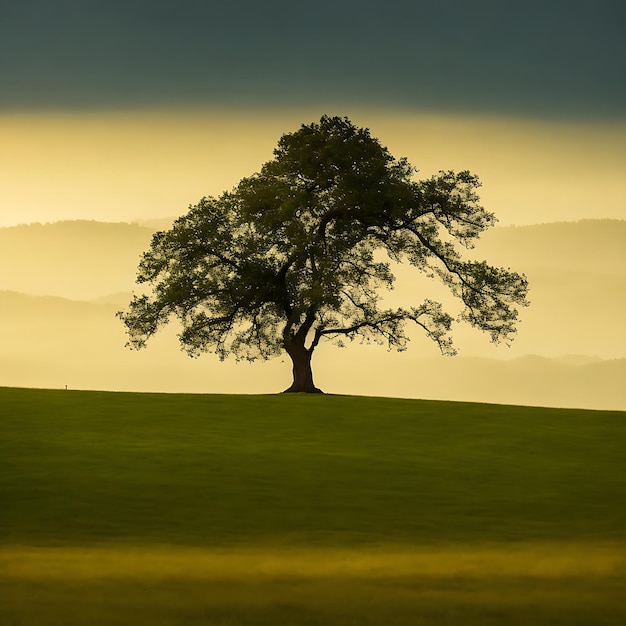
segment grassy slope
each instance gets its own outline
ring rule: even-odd
[[[349,397],[152,395],[2,389],[0,395],[2,411],[1,490],[0,537],[8,543],[48,545],[114,542],[208,545],[290,541],[309,543],[409,542],[417,543],[577,539],[624,539],[626,530],[626,488],[625,413],[525,408],[506,406]]]
[[[0,389],[0,572],[0,622],[29,625],[188,624],[368,624],[623,624],[626,616],[622,600],[626,563],[623,557],[626,522],[626,414],[620,413],[350,397],[154,395]]]

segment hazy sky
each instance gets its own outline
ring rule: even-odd
[[[181,1],[0,0],[0,225],[77,218],[121,221],[178,215],[203,195],[220,193],[267,161],[280,135],[327,114],[345,115],[371,130],[397,156],[406,156],[426,176],[440,169],[471,169],[484,180],[483,201],[506,225],[604,216],[626,218],[626,84],[624,77],[626,6],[621,1],[571,2],[364,1],[270,2],[185,0]]]

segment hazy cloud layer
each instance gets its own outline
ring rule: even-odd
[[[6,110],[83,108],[98,109],[153,106],[235,104],[246,107],[360,103],[424,110],[500,113],[558,118],[623,118],[626,113],[626,84],[622,79],[626,45],[623,31],[626,20],[626,4],[617,0],[554,2],[501,2],[494,0],[432,2],[409,0],[327,0],[304,2],[238,0],[233,2],[108,0],[0,2],[0,108]]]
[[[242,177],[251,175],[272,157],[272,151],[282,134],[295,131],[302,124],[318,120],[324,109],[281,109],[250,113],[220,109],[201,111],[15,114],[0,115],[0,167],[0,226],[36,221],[46,222],[78,218],[121,221],[179,215],[205,195],[217,195],[232,188]],[[485,208],[496,213],[501,224],[525,224],[607,217],[626,219],[626,123],[550,123],[518,119],[463,116],[393,114],[351,106],[332,109],[331,114],[348,115],[356,125],[365,126],[397,157],[405,156],[420,170],[416,177],[425,178],[441,169],[470,170],[482,179],[481,197]]]

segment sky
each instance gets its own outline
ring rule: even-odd
[[[468,113],[529,115],[561,119],[623,118],[626,101],[626,86],[621,78],[625,48],[623,33],[626,8],[620,0],[516,2],[497,0],[477,1],[363,0],[279,1],[135,0],[2,0],[0,33],[3,85],[0,103],[4,110],[95,109],[188,105],[289,106],[367,101],[378,106]]]
[[[116,221],[139,220],[179,215],[204,195],[222,193],[269,159],[279,137],[326,114],[345,115],[370,130],[396,156],[406,156],[426,176],[440,169],[471,169],[483,179],[483,201],[506,225],[600,217],[626,218],[624,171],[626,164],[626,84],[624,76],[626,7],[621,1],[599,0],[595,2],[411,1],[390,0],[383,2],[340,0],[314,2],[185,1],[0,0],[0,225],[81,218]]]

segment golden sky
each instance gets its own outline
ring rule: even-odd
[[[428,176],[440,169],[470,169],[484,181],[481,196],[486,209],[495,212],[503,226],[608,217],[626,219],[626,123],[615,121],[575,122],[534,120],[515,117],[449,114],[443,115],[376,109],[331,110],[310,108],[284,109],[180,109],[101,112],[29,112],[0,114],[0,172],[0,226],[71,219],[93,219],[101,221],[132,221],[180,215],[204,195],[215,195],[229,189],[269,159],[280,136],[316,119],[323,113],[346,115],[357,125],[367,126],[396,157],[405,156],[420,170],[417,176]]]

